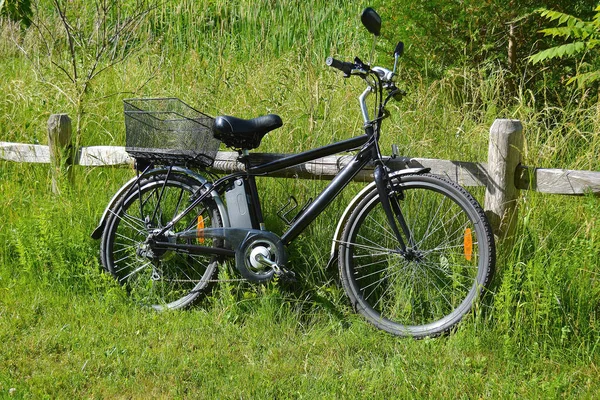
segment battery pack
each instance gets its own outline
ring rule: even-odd
[[[244,182],[242,179],[238,179],[233,182],[233,186],[225,192],[225,197],[227,204],[227,208],[231,227],[252,229],[252,224]]]

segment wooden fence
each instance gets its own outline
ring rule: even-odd
[[[517,201],[520,190],[532,190],[543,193],[566,195],[581,195],[587,193],[600,194],[600,172],[557,169],[546,169],[521,165],[523,142],[522,124],[516,120],[497,119],[491,127],[487,162],[471,162],[418,158],[400,157],[388,160],[388,166],[393,169],[420,167],[431,168],[432,173],[442,175],[464,186],[486,186],[484,207],[497,236],[501,239],[512,235],[517,215]],[[71,144],[71,121],[66,114],[51,115],[48,124],[49,146],[15,143],[0,142],[0,159],[17,162],[40,163],[51,163],[55,174],[65,170],[65,166],[76,165],[93,167],[106,166],[131,165],[133,161],[126,152],[124,147],[104,146],[82,147],[76,151]],[[332,179],[350,160],[352,156],[329,156],[269,175],[277,177],[294,177],[316,179]],[[242,165],[236,161],[238,154],[234,152],[219,152],[212,169],[219,172],[241,171]],[[279,159],[284,154],[254,153],[250,155],[255,162]],[[354,179],[363,181],[371,179],[372,170],[366,169]],[[53,178],[53,191],[58,189]]]

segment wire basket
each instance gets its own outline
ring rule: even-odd
[[[214,119],[196,110],[184,102],[176,98],[145,98],[143,99],[124,99],[124,106],[126,133],[126,151],[134,158],[159,164],[178,165],[191,165],[203,167],[212,166],[220,144],[220,140],[214,138],[212,130]]]

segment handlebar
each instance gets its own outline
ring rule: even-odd
[[[359,98],[362,113],[365,124],[372,123],[367,110],[366,99],[371,93],[379,93],[378,104],[376,108],[375,115],[383,116],[385,112],[385,106],[391,98],[399,101],[406,93],[402,90],[398,89],[395,84],[395,72],[382,67],[371,67],[356,57],[354,63],[337,60],[332,57],[328,57],[325,64],[342,72],[345,78],[347,78],[353,75],[361,77],[367,81],[367,89],[363,92]],[[375,79],[368,79],[369,75],[377,77]],[[383,97],[383,90],[387,91],[387,96]]]
[[[353,69],[355,69],[355,65],[353,63],[345,62],[337,60],[332,57],[328,57],[326,60],[326,65],[337,69],[344,73],[346,77],[350,76]]]
[[[374,67],[370,70],[372,71],[378,74],[378,75],[382,81],[387,83],[391,83],[394,81],[394,77],[396,76],[394,72],[382,67]]]
[[[345,78],[355,74],[365,76],[369,71],[376,73],[383,83],[389,84],[394,81],[395,73],[387,69],[380,67],[369,68],[369,66],[356,59],[354,63],[337,60],[332,57],[328,57],[326,60],[326,65],[335,68],[344,73]]]

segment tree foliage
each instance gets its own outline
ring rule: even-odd
[[[547,35],[542,30],[547,27],[547,18],[536,12],[540,6],[539,0],[464,0],[460,1],[438,0],[398,0],[394,2],[379,1],[375,6],[384,18],[384,35],[391,43],[402,39],[406,45],[404,65],[432,81],[447,77],[459,77],[455,84],[462,87],[461,79],[467,81],[469,76],[490,76],[500,73],[505,81],[501,96],[508,104],[527,90],[544,98],[540,104],[560,104],[572,88],[564,86],[564,81],[582,66],[570,57],[553,60],[543,68],[533,67],[529,60],[530,55],[546,48],[566,44],[558,42],[560,30],[556,31],[557,36]],[[544,7],[566,15],[578,15],[582,22],[593,18],[598,0],[545,0]],[[574,44],[555,50],[566,54],[581,51],[581,44]],[[585,36],[588,32],[574,24],[573,30],[581,29],[581,36]],[[580,73],[578,77],[587,77]]]
[[[547,9],[542,9],[538,11],[541,16],[552,22],[557,22],[559,26],[547,28],[540,31],[544,35],[571,41],[570,43],[554,46],[539,52],[531,56],[529,60],[533,65],[547,60],[578,56],[592,58],[591,63],[584,64],[583,68],[587,67],[588,71],[579,71],[566,82],[569,84],[577,83],[581,87],[600,79],[600,67],[598,64],[599,58],[592,50],[600,44],[600,4],[595,9],[596,14],[590,21],[586,21],[569,14]]]
[[[13,21],[22,23],[26,27],[31,24],[32,13],[31,0],[0,0],[0,16],[4,16]]]

